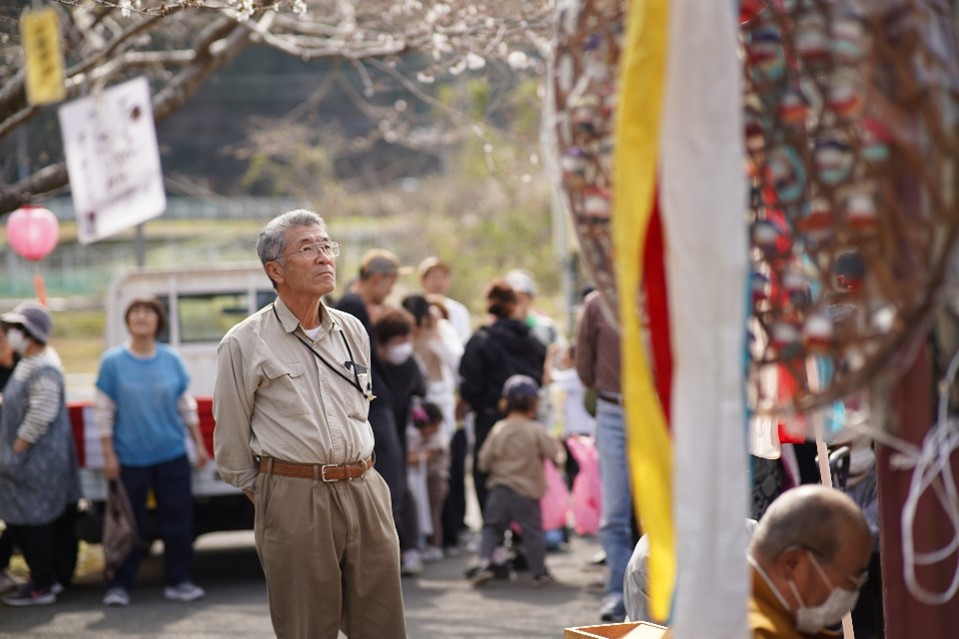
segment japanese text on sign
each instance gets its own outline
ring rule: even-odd
[[[158,216],[165,210],[166,203],[148,83],[142,76],[111,88],[95,96],[73,101],[60,108],[59,116],[80,242],[86,244]]]
[[[64,61],[61,51],[59,18],[55,9],[48,8],[34,11],[25,11],[21,21],[21,34],[24,50],[26,70],[26,91],[28,103],[35,105],[49,104],[63,100],[65,96],[64,71]]]

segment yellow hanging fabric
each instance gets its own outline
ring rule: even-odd
[[[618,110],[616,119],[612,229],[619,296],[622,358],[622,381],[628,450],[634,503],[650,542],[649,567],[650,613],[655,620],[664,622],[669,619],[676,574],[675,539],[672,515],[672,445],[666,419],[656,393],[641,334],[641,322],[637,302],[642,276],[643,250],[655,192],[668,37],[668,0],[633,0],[629,5],[626,39],[620,61]]]

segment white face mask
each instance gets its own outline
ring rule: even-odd
[[[7,331],[7,340],[11,348],[18,354],[23,355],[27,348],[28,342],[25,334],[20,328],[9,328]]]
[[[400,365],[404,363],[409,359],[413,352],[413,344],[410,342],[403,342],[405,343],[393,345],[388,347],[386,356],[388,361],[392,364],[396,365]]]
[[[852,591],[833,586],[813,554],[809,553],[810,558],[823,581],[832,589],[829,596],[819,605],[812,607],[805,607],[794,582],[790,581],[789,586],[800,605],[796,612],[796,620],[797,628],[800,632],[812,634],[840,622],[843,616],[855,607],[859,594],[858,590]]]

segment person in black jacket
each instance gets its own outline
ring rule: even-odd
[[[518,298],[515,291],[503,280],[493,279],[486,290],[487,310],[496,320],[490,325],[482,327],[475,332],[466,345],[460,366],[460,394],[475,413],[475,442],[473,452],[473,477],[478,500],[482,508],[486,501],[486,473],[479,472],[476,457],[494,424],[505,417],[498,406],[504,382],[511,376],[518,374],[527,375],[541,385],[546,351],[545,345],[530,333],[529,328],[522,319],[515,318]]]
[[[352,291],[341,298],[335,307],[339,310],[349,313],[360,320],[370,337],[370,352],[372,392],[375,398],[370,405],[368,418],[374,434],[376,469],[390,487],[393,516],[397,524],[403,520],[403,498],[406,488],[406,465],[394,409],[394,395],[384,369],[384,364],[380,355],[373,326],[402,269],[398,258],[391,252],[384,249],[372,249],[365,254],[361,261],[358,280],[354,284]]]

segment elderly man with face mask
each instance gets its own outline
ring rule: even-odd
[[[748,559],[753,568],[753,594],[749,606],[749,621],[753,636],[758,639],[794,639],[838,636],[827,631],[855,606],[861,586],[866,581],[872,545],[868,521],[854,501],[840,491],[815,485],[806,485],[785,492],[772,503],[761,520],[748,548]]]

